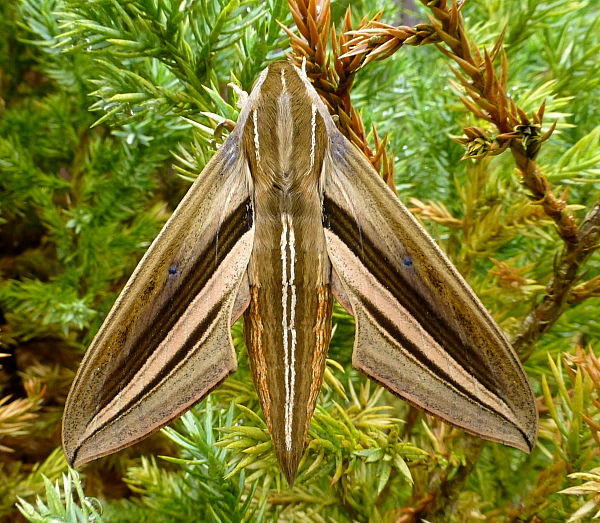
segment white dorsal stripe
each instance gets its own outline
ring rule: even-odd
[[[291,290],[290,317],[290,323],[289,325],[291,337],[291,366],[290,397],[290,413],[293,413],[293,402],[295,395],[295,379],[297,334],[295,326],[296,296],[295,273],[295,235],[291,215],[288,215],[289,223],[289,249],[290,277],[289,281]]]
[[[285,375],[285,402],[284,423],[285,445],[288,451],[292,451],[292,426],[295,392],[295,376],[297,333],[295,323],[295,312],[297,299],[295,281],[295,236],[292,218],[289,213],[285,212],[282,215],[282,231],[280,243],[282,267],[282,326]]]
[[[254,140],[256,159],[257,162],[260,166],[260,151],[259,142],[258,119],[258,113],[256,109],[253,109],[253,115],[252,113],[253,118],[254,136]]]
[[[287,448],[288,444],[288,432],[291,440],[291,429],[288,429],[288,422],[289,414],[288,410],[289,402],[289,373],[290,369],[289,360],[288,333],[287,308],[288,300],[287,265],[287,242],[288,222],[286,218],[287,214],[282,214],[282,231],[280,243],[282,267],[282,324],[283,346],[284,357],[285,379],[285,421],[284,428]]]
[[[310,171],[312,172],[314,166],[315,160],[316,138],[316,118],[317,108],[314,103],[310,106],[312,107],[311,126],[311,140],[310,163]]]

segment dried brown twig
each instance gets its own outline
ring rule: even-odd
[[[581,301],[598,293],[598,279],[591,280],[582,286],[574,287],[579,280],[581,271],[591,254],[597,249],[600,238],[600,200],[588,213],[578,230],[577,241],[573,244],[566,244],[554,265],[553,277],[547,286],[545,293],[541,301],[534,305],[522,324],[512,343],[516,351],[523,356],[528,357],[533,350],[535,343],[558,319],[570,303],[575,299]]]
[[[432,43],[445,55],[456,63],[451,68],[458,81],[455,85],[466,94],[460,99],[473,114],[495,126],[498,132],[495,136],[479,127],[464,128],[466,137],[456,139],[467,148],[464,158],[479,158],[498,154],[510,149],[524,185],[529,191],[533,200],[541,205],[546,215],[555,222],[557,233],[563,242],[563,251],[557,258],[552,279],[542,300],[533,306],[514,339],[513,346],[523,358],[531,353],[536,342],[556,321],[569,303],[597,294],[599,286],[595,280],[579,287],[575,295],[571,297],[581,269],[600,240],[599,213],[598,204],[591,210],[579,228],[567,207],[567,190],[557,196],[536,161],[542,145],[551,135],[555,127],[555,123],[542,135],[542,129],[545,103],[530,117],[507,96],[508,63],[502,47],[503,33],[490,52],[481,50],[466,37],[461,10],[464,3],[446,0],[430,1],[421,0],[430,10],[430,24],[422,24],[414,28],[389,26],[377,20],[349,33],[353,37],[347,45],[351,48],[342,58],[360,58],[362,65],[385,58],[404,45],[420,45]]]
[[[287,0],[296,25],[296,32],[282,25],[282,27],[291,39],[292,52],[289,56],[290,60],[299,67],[304,67],[314,86],[329,107],[331,113],[338,116],[340,129],[367,157],[389,186],[395,191],[393,155],[386,153],[387,136],[382,139],[373,125],[372,129],[375,145],[374,151],[369,145],[365,128],[360,116],[351,104],[350,95],[356,72],[362,63],[360,57],[347,56],[351,34],[353,30],[350,7],[346,12],[343,23],[343,32],[338,38],[330,17],[330,0]],[[332,65],[327,51],[330,40],[332,45],[333,55]],[[365,17],[358,25],[358,31],[368,25]],[[379,12],[369,23],[379,20]]]
[[[554,129],[554,125],[542,136],[541,131],[545,106],[543,104],[532,120],[506,95],[507,89],[508,63],[502,48],[503,34],[490,52],[486,50],[482,53],[476,45],[469,42],[464,30],[461,7],[454,1],[450,7],[446,0],[440,0],[435,7],[429,2],[422,0],[431,10],[431,25],[421,24],[413,29],[403,26],[396,28],[377,21],[351,33],[354,37],[349,43],[351,50],[342,57],[362,57],[363,65],[371,61],[385,58],[404,45],[421,45],[432,42],[444,54],[455,61],[459,68],[450,66],[459,83],[454,84],[466,93],[461,99],[467,108],[477,116],[493,124],[500,133],[493,137],[487,132],[477,127],[465,128],[466,137],[457,140],[468,148],[465,158],[480,158],[484,156],[500,154],[510,147],[525,184],[534,199],[542,204],[547,215],[557,223],[560,236],[566,242],[571,243],[575,241],[577,230],[573,217],[566,211],[566,195],[556,198],[535,160],[542,143],[549,138]],[[500,76],[496,71],[494,63],[499,56],[501,61]]]

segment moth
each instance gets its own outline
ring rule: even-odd
[[[480,301],[440,249],[386,185],[362,153],[341,134],[305,73],[287,62],[275,62],[261,73],[242,109],[236,127],[199,176],[138,265],[86,353],[67,399],[63,423],[63,445],[69,463],[75,467],[130,445],[155,432],[199,402],[238,366],[229,327],[244,313],[244,332],[254,381],[280,467],[291,486],[294,481],[323,379],[331,333],[333,297],[355,318],[356,330],[352,361],[359,370],[411,404],[473,434],[530,452],[537,439],[537,414],[532,391],[517,356]]]

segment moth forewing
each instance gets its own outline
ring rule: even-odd
[[[238,366],[230,335],[232,309],[252,250],[254,232],[252,210],[248,186],[248,170],[238,153],[237,138],[233,136],[215,155],[198,178],[141,261],[116,302],[85,355],[67,399],[63,421],[63,445],[69,464],[76,466],[130,445],[156,431],[195,404]]]
[[[236,128],[199,177],[138,266],[94,340],[80,368],[67,401],[63,426],[63,442],[69,462],[76,466],[140,440],[195,404],[237,367],[228,326],[243,312],[252,373],[279,463],[290,484],[294,481],[322,381],[331,333],[332,295],[357,318],[353,364],[359,369],[411,403],[477,435],[529,451],[537,438],[537,419],[532,392],[516,355],[485,309],[442,252],[378,176],[368,161],[339,131],[304,73],[288,63],[276,62],[262,72],[242,110]]]

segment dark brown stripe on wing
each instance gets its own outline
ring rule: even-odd
[[[471,374],[476,376],[478,381],[497,397],[502,398],[503,394],[493,379],[493,370],[477,351],[475,347],[466,348],[460,338],[460,334],[454,329],[445,317],[429,304],[429,297],[423,295],[420,288],[412,284],[408,277],[400,271],[391,271],[385,255],[369,238],[361,234],[359,224],[332,200],[325,195],[323,205],[323,225],[334,233],[361,261],[367,269],[384,287],[388,289],[418,322],[451,357]],[[439,376],[444,372],[416,345],[414,349],[413,357],[417,358],[425,368],[430,368]],[[407,268],[407,272],[415,270],[412,266]],[[447,311],[448,316],[454,311]]]
[[[110,374],[108,379],[99,393],[96,412],[101,411],[113,400],[122,386],[131,382],[141,367],[162,342],[193,300],[201,291],[230,251],[243,235],[249,231],[252,226],[252,213],[249,199],[238,206],[236,210],[224,220],[219,229],[218,252],[214,244],[209,245],[198,255],[189,269],[176,275],[177,279],[181,282],[174,290],[171,299],[164,300],[159,310],[151,313],[151,321],[136,333],[123,332],[123,338],[119,344],[123,347],[122,354],[127,354],[118,367],[118,371]],[[190,341],[183,346],[163,367],[156,379],[160,380],[179,364],[194,344]],[[165,265],[171,276],[171,267],[179,267],[174,259],[173,262]],[[166,280],[162,280],[165,287],[170,284],[168,275]],[[196,327],[194,331],[195,339],[201,334]],[[208,317],[200,326],[207,326]]]
[[[186,358],[190,356],[193,348],[201,339],[206,332],[207,328],[212,324],[218,315],[222,305],[220,301],[210,310],[201,323],[196,326],[191,334],[187,338],[185,343],[162,368],[160,373],[156,374],[143,390],[124,404],[120,406],[119,411],[105,421],[102,425],[98,425],[90,437],[109,426],[117,419],[127,414],[127,412],[136,407],[147,395],[147,391],[155,389],[164,380],[168,377],[171,372],[176,366],[185,362]]]

